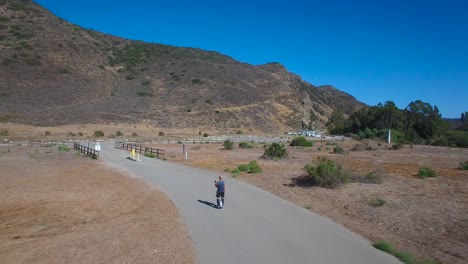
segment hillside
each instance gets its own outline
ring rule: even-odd
[[[0,121],[38,125],[54,125],[84,123],[145,123],[160,127],[180,128],[189,127],[234,128],[255,128],[262,131],[280,131],[301,127],[303,123],[315,128],[322,128],[333,110],[339,108],[348,114],[360,108],[364,105],[351,96],[331,86],[316,87],[304,81],[277,62],[263,65],[250,65],[216,52],[128,40],[79,27],[55,16],[34,2],[26,0],[0,0]]]

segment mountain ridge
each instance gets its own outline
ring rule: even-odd
[[[186,127],[253,128],[263,131],[281,131],[305,127],[322,129],[334,109],[339,108],[347,115],[365,106],[351,96],[333,87],[315,86],[305,81],[299,76],[288,71],[285,66],[277,62],[256,65],[240,62],[226,55],[217,52],[130,40],[82,28],[57,17],[44,8],[29,0],[0,0],[0,7],[0,81],[0,121],[40,125],[56,125],[78,123],[135,123],[146,122],[158,127],[182,128]]]

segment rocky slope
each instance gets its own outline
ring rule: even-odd
[[[316,87],[304,81],[277,62],[263,65],[250,65],[216,52],[128,40],[79,27],[57,17],[30,0],[0,0],[0,121],[42,125],[53,125],[83,123],[145,123],[160,127],[182,128],[188,127],[237,128],[251,128],[263,131],[279,131],[306,126],[314,128],[322,128],[334,109],[339,108],[348,114],[364,106],[352,96],[330,86]]]

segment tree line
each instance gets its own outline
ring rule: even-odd
[[[420,100],[412,101],[405,109],[399,109],[393,101],[388,101],[383,104],[381,103],[375,106],[365,107],[345,118],[344,113],[338,109],[333,112],[327,123],[327,128],[331,134],[347,134],[359,139],[368,138],[385,138],[389,129],[392,129],[392,141],[397,142],[404,143],[427,144],[445,146],[468,147],[468,112],[462,113],[460,119],[460,126],[454,129],[451,128],[449,123],[443,119],[437,107]]]

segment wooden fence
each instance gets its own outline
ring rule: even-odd
[[[133,143],[115,142],[115,148],[127,150],[130,150],[135,149],[135,151],[140,153],[143,154],[152,153],[150,154],[155,154],[158,159],[161,157],[159,156],[163,156],[165,155],[164,150],[155,148],[147,147]]]
[[[78,150],[82,153],[92,157],[92,158],[97,159],[98,159],[99,155],[99,151],[93,149],[85,146],[83,146],[78,143],[74,143],[74,150]]]

